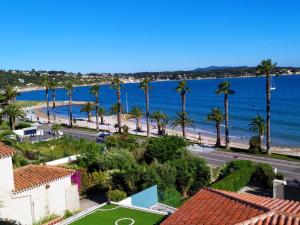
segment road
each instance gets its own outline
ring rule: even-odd
[[[219,166],[227,162],[231,161],[235,159],[250,160],[255,162],[264,163],[270,164],[273,168],[277,168],[277,171],[285,175],[286,180],[290,183],[300,185],[300,163],[291,161],[281,160],[256,156],[237,153],[224,152],[218,151],[213,151],[210,148],[209,151],[190,151],[194,154],[202,157],[206,159],[208,163],[214,166]],[[63,128],[61,129],[64,133],[76,138],[82,138],[90,140],[96,140],[97,136],[97,133],[93,132],[80,130],[76,129]],[[46,130],[50,130],[48,126],[43,125],[39,128]]]

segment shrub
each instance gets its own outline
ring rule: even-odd
[[[22,122],[18,124],[15,128],[16,130],[26,128],[31,127],[31,124],[30,123]]]
[[[74,215],[74,213],[69,210],[65,210],[64,213],[63,218],[66,219]]]
[[[254,163],[248,160],[233,160],[235,161],[231,161],[225,164],[223,168],[221,168],[219,175],[219,176],[218,180],[222,179],[233,173],[237,171],[245,168],[254,167]]]
[[[28,151],[25,151],[24,155],[27,159],[32,160],[37,160],[37,154],[34,152],[30,151],[26,150]]]
[[[256,167],[255,171],[252,176],[252,181],[255,185],[267,187],[265,188],[272,188],[273,184],[272,186],[273,180],[274,180],[276,175],[273,171],[272,167],[271,166],[267,164],[260,163],[256,165]]]
[[[249,152],[253,154],[261,153],[262,152],[261,145],[261,140],[259,136],[255,136],[251,137],[251,138],[249,142],[250,147],[249,148]]]
[[[174,207],[178,207],[180,206],[182,201],[181,202],[182,197],[181,195],[176,189],[172,188],[168,188],[160,193],[160,201],[165,204]]]
[[[186,148],[187,144],[187,142],[182,137],[176,136],[165,136],[161,137],[155,138],[150,139],[149,143],[148,143],[145,154],[145,158],[146,162],[151,163],[152,161],[156,159],[159,163],[165,162],[169,160],[178,159],[184,156],[187,152]]]
[[[121,134],[122,135],[117,134],[109,136],[105,140],[105,144],[108,149],[115,148],[120,149],[127,149],[131,150],[138,146],[138,143],[136,139],[132,136]]]
[[[278,173],[275,175],[275,179],[282,180],[284,179],[284,175],[282,173]]]
[[[1,218],[0,219],[0,225],[21,225],[21,223],[14,220],[7,219]]]
[[[118,202],[126,198],[127,196],[125,192],[117,189],[115,190],[109,190],[106,194],[108,199],[110,199],[112,201]]]
[[[110,177],[108,173],[104,172],[96,172],[96,171],[88,175],[88,186],[89,192],[96,192],[106,190],[110,188]]]

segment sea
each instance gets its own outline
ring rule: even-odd
[[[271,141],[273,145],[289,147],[300,147],[300,75],[284,75],[272,78],[272,86],[275,90],[271,90]],[[250,77],[248,78],[227,78],[231,84],[231,88],[235,91],[235,95],[229,96],[229,116],[230,132],[231,138],[243,141],[248,141],[253,134],[249,131],[249,124],[252,118],[259,114],[265,116],[266,101],[265,86],[265,77]],[[195,127],[188,127],[189,131],[209,135],[215,135],[215,127],[213,123],[207,122],[206,118],[211,109],[215,107],[221,107],[224,111],[224,96],[215,94],[218,84],[226,79],[202,79],[200,80],[189,80],[187,83],[191,90],[187,95],[187,103],[186,107],[189,115],[195,123]],[[179,94],[175,91],[178,81],[158,81],[151,83],[150,98],[150,112],[159,111],[167,114],[171,122],[177,112],[181,111],[181,99]],[[145,110],[145,99],[144,92],[138,88],[138,83],[129,83],[123,85],[121,92],[121,100],[125,111],[130,111],[133,106],[138,106]],[[117,102],[116,92],[107,84],[100,86],[100,105],[105,108],[108,112],[110,107]],[[89,92],[89,86],[74,87],[73,98],[74,101],[94,101],[94,97]],[[45,100],[45,94],[43,90],[34,90],[36,91],[24,92],[16,99],[21,100],[36,100],[41,101]],[[56,90],[56,100],[65,102],[68,98],[65,90],[61,88]],[[86,118],[86,114],[80,112],[81,106],[73,106],[73,116],[77,118]],[[56,113],[62,116],[67,116],[68,109],[67,106],[57,107]]]

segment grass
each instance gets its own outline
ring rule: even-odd
[[[136,225],[154,225],[158,224],[163,220],[164,216],[162,215],[151,213],[146,212],[132,209],[120,207],[116,208],[118,206],[114,205],[106,205],[101,208],[103,210],[109,209],[113,209],[114,210],[110,210],[104,211],[98,210],[91,214],[72,223],[71,225],[115,225],[115,222],[120,219],[124,218],[128,218],[133,219]],[[128,225],[132,223],[132,221],[130,220],[122,220],[117,224],[122,225]]]
[[[251,153],[246,149],[235,148],[231,148],[228,150],[227,150],[224,148],[218,148],[217,150],[226,152],[230,152],[246,154],[260,157],[276,159],[291,161],[298,162],[300,163],[300,157],[288,155],[279,154],[277,153],[273,153],[270,155],[265,154],[261,153],[257,153],[255,154]]]

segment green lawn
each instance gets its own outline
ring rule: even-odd
[[[118,225],[131,225],[129,224],[138,225],[157,225],[163,220],[164,216],[132,209],[125,208],[121,207],[116,208],[116,205],[106,205],[101,208],[93,213],[88,215],[85,217],[72,223],[71,225],[115,225],[119,219]],[[128,219],[119,220],[123,218],[127,218]]]

